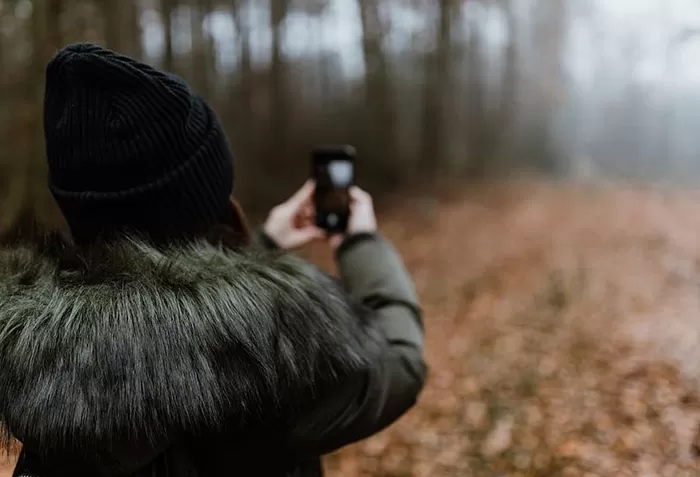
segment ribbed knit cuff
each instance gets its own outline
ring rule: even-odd
[[[377,233],[363,232],[346,236],[345,238],[335,251],[335,257],[338,261],[344,253],[348,251],[356,245],[367,240],[376,240],[378,237]]]
[[[280,250],[279,246],[262,228],[258,228],[254,234],[254,241],[267,250],[273,251]]]

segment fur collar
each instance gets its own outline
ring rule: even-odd
[[[76,449],[145,437],[155,443],[184,431],[211,430],[225,424],[228,430],[242,429],[273,416],[290,416],[296,403],[302,402],[320,389],[333,384],[332,376],[348,375],[368,367],[381,342],[363,310],[351,305],[336,282],[305,262],[289,255],[250,250],[231,252],[204,242],[160,251],[136,240],[126,240],[78,254],[65,245],[55,253],[28,247],[11,247],[0,251],[0,422],[16,437],[35,448]]]

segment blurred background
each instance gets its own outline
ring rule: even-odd
[[[492,179],[531,171],[560,176],[599,176],[693,181],[699,174],[697,123],[700,119],[700,3],[688,0],[274,0],[0,0],[0,133],[3,139],[0,154],[0,229],[7,228],[25,214],[49,222],[56,216],[46,192],[41,123],[44,66],[58,48],[72,41],[94,41],[182,75],[213,104],[226,126],[238,162],[237,194],[248,208],[262,210],[283,197],[308,174],[308,150],[317,143],[348,142],[358,147],[360,181],[376,194],[442,177],[469,180]]]
[[[418,407],[389,430],[325,460],[330,477],[483,476],[700,476],[700,294],[700,194],[696,189],[700,173],[700,1],[691,0],[0,0],[0,234],[34,222],[51,226],[61,222],[47,189],[42,130],[44,65],[61,46],[76,41],[95,41],[180,75],[211,102],[225,126],[237,160],[236,194],[248,212],[257,218],[296,189],[309,174],[309,150],[316,144],[351,143],[358,148],[358,181],[385,205],[380,216],[382,231],[397,246],[416,281],[426,317],[426,346],[431,375]],[[330,254],[311,250],[307,256],[323,267],[333,268]]]

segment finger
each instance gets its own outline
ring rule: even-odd
[[[306,202],[311,198],[315,188],[315,182],[309,178],[304,184],[298,191],[294,193],[287,202],[287,204],[292,206],[296,209]]]
[[[300,212],[300,216],[304,218],[313,218],[315,214],[314,206],[312,204],[308,203],[302,207],[302,208]]]
[[[342,242],[344,237],[341,235],[334,235],[329,238],[329,243],[332,249],[336,249],[340,246]]]
[[[310,241],[323,238],[325,236],[325,232],[317,227],[312,225],[293,231],[292,236],[292,240],[300,245],[310,242]]]
[[[367,202],[371,201],[371,196],[367,192],[356,186],[352,186],[349,191],[350,196],[353,201],[363,202]]]
[[[300,217],[295,223],[295,229],[306,229],[304,228],[315,226],[315,222],[313,218],[311,217]]]
[[[314,223],[315,213],[314,206],[308,203],[303,205],[296,215],[294,220],[295,228],[303,228],[310,225]]]

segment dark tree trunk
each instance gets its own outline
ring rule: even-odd
[[[164,31],[164,35],[165,51],[163,61],[163,66],[166,71],[171,72],[175,72],[175,68],[173,44],[172,33],[173,35],[173,11],[175,7],[175,0],[161,0],[161,12]]]
[[[450,64],[451,60],[451,48],[453,0],[439,0],[439,8],[438,23],[435,28],[436,34],[436,50],[426,60],[423,106],[421,151],[419,158],[418,169],[422,178],[432,181],[444,160],[446,135],[444,122],[445,116],[444,106],[445,102],[445,91],[449,89],[451,82]]]

